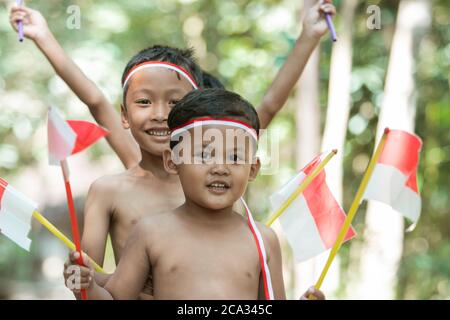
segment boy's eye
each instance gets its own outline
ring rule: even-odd
[[[151,104],[151,101],[148,99],[139,99],[135,101],[137,104],[145,105],[147,104]]]
[[[201,159],[203,161],[208,161],[212,159],[212,153],[208,151],[203,151],[198,153],[194,156],[198,159]]]
[[[205,160],[211,160],[212,156],[212,153],[208,151],[203,151],[202,154],[202,159]]]
[[[233,162],[234,163],[242,162],[243,158],[238,154],[234,153],[236,154],[232,154],[229,156],[229,160]]]
[[[169,103],[169,105],[173,105],[172,106],[176,104],[179,100],[170,100]]]

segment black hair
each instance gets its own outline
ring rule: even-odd
[[[221,81],[218,78],[207,72],[203,71],[202,73],[203,79],[203,87],[206,88],[212,88],[225,89],[225,87]]]
[[[168,46],[156,45],[142,50],[132,57],[127,64],[123,72],[121,82],[122,86],[129,71],[135,66],[143,62],[150,61],[157,61],[173,63],[185,69],[192,76],[199,87],[203,87],[203,74],[194,57],[194,53],[193,49],[181,49]],[[128,88],[127,84],[123,90],[123,103],[125,107],[125,100]]]
[[[247,101],[237,94],[223,89],[211,89],[202,89],[191,91],[179,101],[174,106],[168,116],[168,125],[171,130],[197,118],[205,117],[224,118],[231,118],[245,122],[258,132],[260,128],[260,122],[255,108]],[[177,143],[177,141],[170,141],[170,147],[173,148]]]

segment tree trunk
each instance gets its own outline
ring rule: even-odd
[[[297,167],[301,168],[320,152],[320,141],[321,137],[320,128],[319,82],[319,47],[317,47],[312,54],[297,85],[297,91],[296,130],[297,134],[296,139],[296,151]],[[316,271],[316,266],[315,259],[301,263],[294,262],[294,275],[295,297],[299,297],[310,286],[314,284]],[[316,3],[316,0],[305,0],[301,15],[301,22],[308,9]]]
[[[415,110],[416,106],[414,92],[414,51],[415,47],[413,41],[414,31],[419,27],[425,27],[430,21],[430,10],[428,0],[402,0],[399,5],[396,28],[393,39],[385,87],[385,93],[381,108],[377,131],[377,143],[385,127],[414,131]],[[364,240],[360,253],[359,273],[360,278],[349,292],[350,298],[363,299],[395,299],[398,268],[402,254],[404,228],[403,217],[386,205],[374,202],[369,202],[365,223]]]
[[[352,54],[352,28],[355,9],[357,4],[357,0],[345,0],[342,5],[340,12],[342,22],[339,34],[339,38],[337,42],[333,44],[330,67],[330,77],[329,84],[327,114],[322,145],[322,150],[338,149],[338,153],[327,166],[327,182],[331,190],[338,202],[342,204],[343,163],[344,147],[351,104],[351,88]]]
[[[352,30],[354,14],[357,4],[357,0],[344,0],[340,11],[341,21],[339,32],[338,41],[333,44],[330,67],[330,77],[329,81],[327,113],[322,144],[322,151],[327,151],[333,149],[338,149],[338,153],[328,165],[326,169],[327,177],[327,184],[338,202],[342,205],[343,201],[343,164],[344,146],[346,135],[351,104],[352,43]],[[328,273],[322,289],[326,293],[328,298],[336,298],[336,290],[338,289],[340,280],[340,263],[339,256],[337,256]],[[329,250],[316,258],[316,262],[315,279],[317,279],[325,264],[329,254]]]

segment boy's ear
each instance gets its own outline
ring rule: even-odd
[[[122,103],[121,106],[121,117],[122,125],[124,129],[129,129],[130,127],[128,120],[128,117],[127,113],[126,108]]]
[[[172,151],[171,149],[165,149],[163,152],[163,159],[164,169],[170,174],[177,175],[178,173],[177,167],[174,162],[172,156],[173,156]]]
[[[259,157],[255,157],[255,159],[251,165],[251,168],[249,177],[248,181],[253,181],[256,177],[260,169],[261,165]]]

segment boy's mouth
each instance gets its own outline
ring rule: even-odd
[[[217,194],[221,194],[225,193],[229,188],[230,190],[230,184],[227,183],[223,181],[214,181],[208,184],[207,183],[207,188],[212,192]]]
[[[163,137],[169,136],[171,132],[170,131],[168,128],[153,128],[155,129],[150,129],[145,131],[148,135],[152,136]]]

